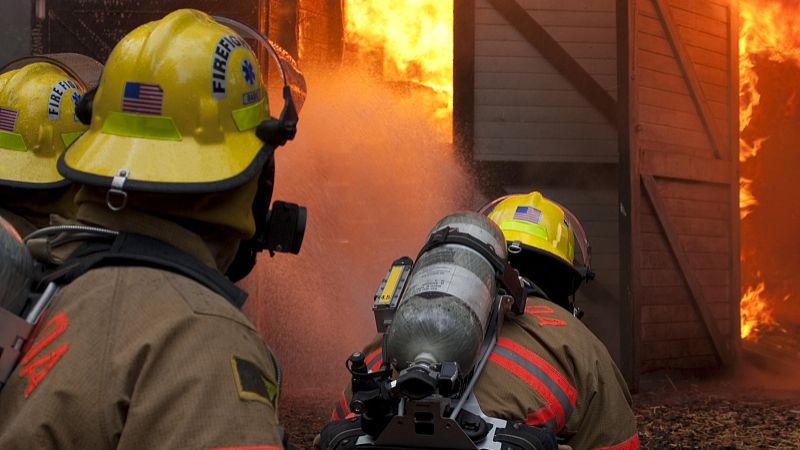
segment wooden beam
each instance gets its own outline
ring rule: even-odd
[[[620,368],[632,392],[638,392],[639,385],[641,345],[640,332],[640,305],[636,300],[640,291],[637,268],[640,251],[639,234],[634,231],[639,229],[638,215],[633,212],[639,210],[640,192],[638,138],[633,126],[638,120],[638,98],[633,55],[635,54],[636,2],[627,0],[616,0],[618,57],[617,62],[618,94],[620,109],[618,128],[619,170],[619,226],[620,248],[620,278],[619,282],[621,299],[620,316],[621,336],[620,340],[621,354]]]
[[[642,155],[641,166],[641,173],[659,177],[728,185],[732,184],[730,162],[715,159],[701,158],[685,155],[666,152],[661,152],[651,149],[645,149]],[[736,187],[738,190],[738,183],[734,183]]]
[[[326,49],[325,62],[331,67],[338,69],[341,65],[343,56],[344,44],[344,28],[343,5],[341,0],[328,0],[326,9],[328,13],[327,19],[328,37],[328,45]]]
[[[269,0],[270,32],[270,38],[273,40],[296,59],[298,58],[297,19],[297,14],[298,0]]]
[[[701,285],[689,266],[688,257],[679,241],[677,231],[669,217],[666,207],[658,191],[655,179],[652,175],[641,174],[641,178],[646,192],[652,204],[673,254],[677,260],[680,271],[692,295],[695,307],[704,323],[712,341],[718,357],[721,363],[727,366],[732,363],[732,348],[721,334],[717,322],[713,316],[702,291]]]
[[[732,38],[738,36],[739,24],[739,1],[733,1],[728,9],[729,31],[729,106],[729,128],[731,180],[739,180],[739,164],[738,160],[739,142],[739,111],[737,107],[739,99],[738,39]],[[730,184],[729,200],[730,204],[731,244],[730,264],[731,268],[730,304],[731,312],[731,340],[733,341],[734,357],[738,358],[741,353],[740,321],[741,275],[740,243],[739,190],[738,181]]]
[[[679,35],[678,30],[668,6],[665,0],[652,0],[657,13],[664,29],[667,39],[670,44],[677,59],[678,65],[686,81],[689,92],[702,123],[710,139],[715,158],[719,160],[723,158],[724,141],[722,135],[715,122],[701,86],[693,64]]]
[[[453,140],[457,150],[466,161],[472,162],[474,158],[474,110],[475,88],[475,0],[458,0],[454,2],[453,65]]]
[[[525,9],[514,0],[487,0],[491,5],[535,48],[555,67],[558,72],[568,80],[579,93],[603,115],[611,125],[617,126],[617,103],[611,95],[570,55]]]

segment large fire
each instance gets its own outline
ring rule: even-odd
[[[435,95],[433,110],[434,116],[448,129],[452,118],[453,98],[453,0],[344,0],[345,40],[349,48],[359,53],[381,58],[383,80],[394,82],[411,83],[431,89]]]
[[[778,86],[792,93],[789,97],[778,98],[787,93],[776,89],[776,83],[762,83],[769,64],[788,65],[800,68],[800,18],[797,5],[792,2],[769,0],[740,0],[739,64],[740,78],[740,160],[742,171],[740,182],[740,218],[742,222],[742,237],[741,248],[743,295],[741,301],[741,337],[750,340],[758,340],[759,332],[779,328],[775,306],[789,298],[787,292],[791,285],[780,272],[762,274],[761,265],[768,259],[793,258],[789,255],[775,254],[773,248],[781,249],[780,240],[787,241],[792,236],[782,236],[773,230],[764,228],[771,223],[762,217],[759,222],[751,222],[765,199],[753,195],[760,180],[765,185],[772,182],[776,187],[780,181],[772,179],[766,173],[767,164],[758,158],[773,137],[766,124],[778,128],[775,112],[768,113],[762,102],[783,103],[783,120],[795,111],[793,87]],[[780,244],[767,248],[763,244],[769,235]],[[784,222],[791,223],[793,214],[787,211]],[[785,143],[774,142],[772,152]],[[769,199],[772,205],[780,203],[782,199]],[[758,126],[755,119],[760,113],[762,117]],[[771,86],[769,93],[763,86]],[[776,227],[784,224],[773,222]]]

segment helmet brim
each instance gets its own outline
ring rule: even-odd
[[[0,186],[30,189],[52,189],[65,186],[70,183],[56,170],[52,157],[46,157],[37,156],[33,151],[19,151],[0,148]]]
[[[165,193],[199,193],[218,192],[239,187],[255,176],[267,161],[271,153],[263,151],[264,143],[253,133],[228,133],[224,141],[213,143],[200,143],[191,137],[185,137],[180,141],[167,141],[114,135],[90,129],[59,157],[57,168],[64,177],[75,182],[102,187],[110,187],[113,179],[121,169],[136,167],[137,171],[128,170],[129,175],[124,184],[124,190],[131,191]],[[233,152],[229,149],[240,149]]]

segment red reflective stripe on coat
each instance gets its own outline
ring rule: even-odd
[[[612,446],[597,448],[593,450],[638,450],[640,447],[640,442],[639,438],[638,433],[628,439],[623,442],[616,444]]]
[[[574,406],[577,398],[577,393],[575,389],[559,371],[544,359],[508,338],[499,338],[497,344],[512,351],[542,370],[548,377],[554,381],[567,396],[571,404]]]
[[[347,403],[344,393],[340,394],[339,405],[340,406],[345,415],[345,417],[351,413],[349,409],[349,405]]]
[[[369,354],[365,359],[365,363],[368,367],[369,371],[374,371],[381,367],[382,361],[382,349],[378,348]]]
[[[345,418],[349,417],[353,414],[349,410],[344,393],[342,393],[337,404],[334,408],[331,415],[331,420],[341,420]]]
[[[556,421],[556,427],[554,431],[560,431],[566,423],[565,411],[553,392],[532,374],[513,361],[503,356],[496,353],[491,353],[489,360],[497,364],[507,370],[530,386],[548,405],[546,408],[551,410],[552,415]]]
[[[555,416],[551,408],[547,407],[544,407],[536,411],[528,414],[525,424],[534,426],[543,425],[552,420],[555,420]]]

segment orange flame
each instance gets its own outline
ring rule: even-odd
[[[755,58],[761,57],[778,62],[793,61],[800,64],[800,21],[797,17],[797,11],[781,2],[772,0],[743,0],[740,4],[740,15],[739,54],[740,132],[745,130],[750,124],[754,108],[760,104],[761,94],[757,89],[758,75],[755,69]],[[752,144],[740,140],[740,162],[756,156],[766,138],[756,138]]]
[[[751,190],[752,180],[743,177],[739,179],[739,187],[740,185],[739,196],[740,220],[742,220],[750,214],[754,207],[758,205],[758,201],[753,195]]]
[[[410,82],[430,88],[437,94],[436,118],[446,120],[452,118],[453,100],[453,0],[346,0],[344,4],[345,18],[345,39],[348,44],[356,46],[359,52],[369,53],[378,51],[383,53],[383,76],[385,80]]]
[[[763,295],[765,288],[764,282],[760,282],[755,288],[749,287],[742,297],[740,304],[741,310],[741,338],[758,341],[758,331],[770,327],[776,327],[778,324],[773,315],[773,312]]]
[[[756,63],[758,59],[780,62],[793,62],[800,65],[800,19],[797,14],[797,7],[787,2],[768,0],[741,0],[740,6],[739,63],[740,133],[747,129],[762,98],[762,93],[758,91],[758,74],[756,70]],[[741,335],[743,339],[758,340],[758,331],[778,326],[769,304],[771,299],[764,295],[765,285],[760,273],[755,278],[759,284],[747,286],[741,300]],[[740,191],[740,220],[744,220],[752,213],[759,203],[758,199],[751,193],[754,180],[742,177],[739,181]],[[768,136],[753,137],[751,142],[740,138],[739,161],[745,162],[757,156]],[[745,238],[742,242],[742,261],[746,258],[747,243]]]

